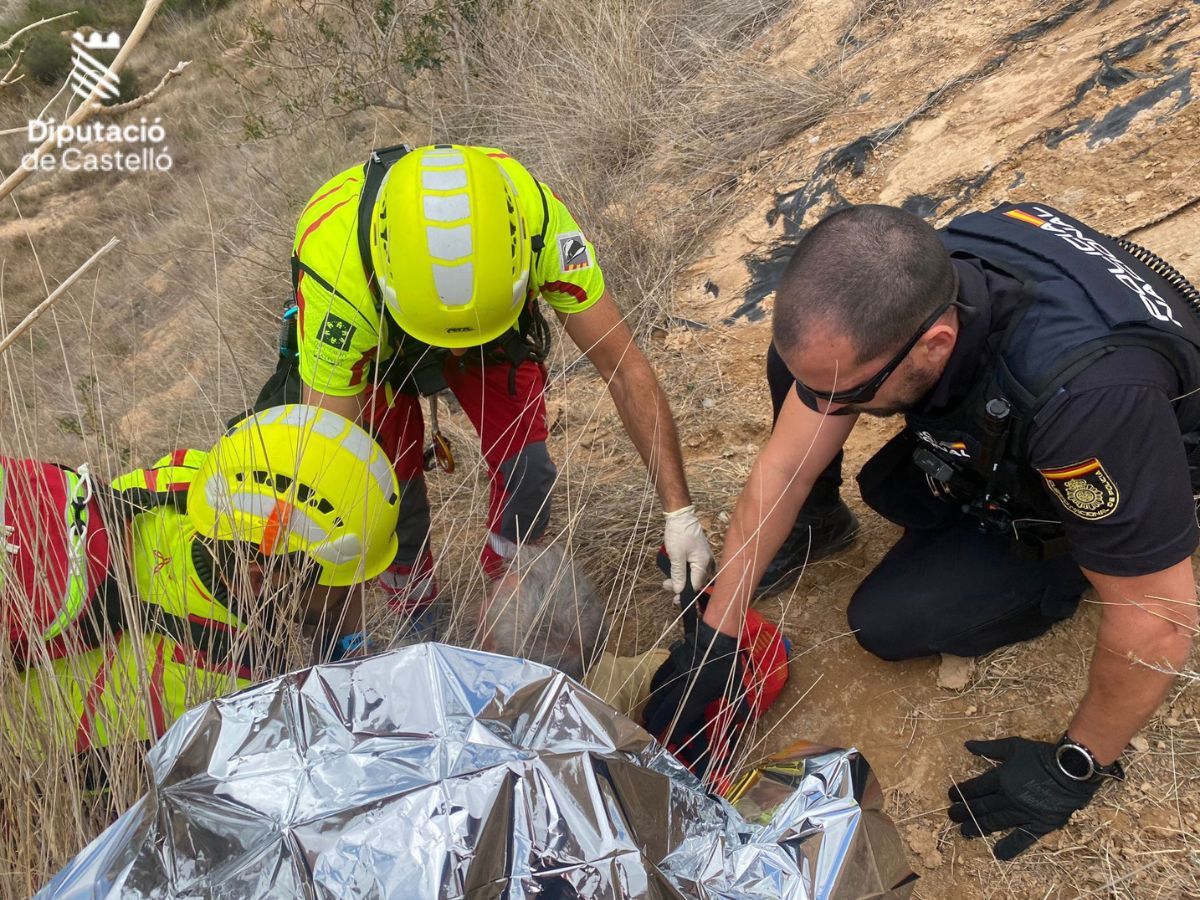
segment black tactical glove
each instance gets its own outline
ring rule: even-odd
[[[988,771],[950,789],[949,819],[961,825],[961,833],[968,839],[1004,830],[1010,832],[995,844],[993,852],[997,859],[1010,860],[1026,850],[1042,837],[1064,826],[1074,812],[1086,807],[1106,777],[1101,773],[1086,781],[1074,780],[1058,764],[1055,744],[1016,737],[988,741],[966,741],[965,746],[971,753],[1000,763]],[[1114,765],[1115,774],[1108,777],[1120,777],[1120,766]]]
[[[681,758],[690,763],[706,748],[703,736],[706,708],[714,701],[726,696],[740,708],[745,706],[737,639],[719,632],[697,619],[693,627],[686,630],[684,639],[673,644],[668,658],[653,676],[650,697],[645,707],[643,722],[647,730],[670,746],[679,748]],[[674,721],[675,725],[668,734],[664,734]]]

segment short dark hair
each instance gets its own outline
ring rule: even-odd
[[[902,345],[940,304],[947,301],[956,281],[950,258],[936,231],[919,217],[897,208],[883,205],[860,205],[844,208],[827,215],[802,238],[777,287],[773,323],[773,337],[777,347],[784,350],[804,344],[814,325],[821,325],[849,338],[861,363]]]

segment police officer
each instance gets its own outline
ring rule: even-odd
[[[737,628],[770,562],[773,579],[849,542],[857,526],[839,498],[841,448],[860,415],[904,414],[907,426],[863,467],[858,479],[865,502],[906,530],[851,598],[847,618],[862,646],[884,659],[898,660],[936,653],[975,655],[1041,634],[1073,613],[1088,583],[1097,591],[1101,619],[1086,690],[1071,721],[1043,723],[1054,742],[1021,737],[968,741],[967,749],[997,765],[950,789],[950,815],[967,837],[1007,831],[993,851],[1008,860],[1066,822],[1107,781],[1123,777],[1119,756],[1162,701],[1187,656],[1198,625],[1191,555],[1199,543],[1195,507],[1197,439],[1200,435],[1200,337],[1196,291],[1170,265],[1134,244],[1112,239],[1042,204],[1019,204],[956,218],[940,233],[907,212],[884,206],[853,206],[826,217],[802,239],[778,286],[768,370],[777,421],[733,512],[711,601],[690,648],[667,661],[679,677],[647,709],[647,722],[672,718],[685,733],[704,706],[732,684]]]

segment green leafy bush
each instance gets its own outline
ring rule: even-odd
[[[34,80],[46,85],[58,85],[64,82],[70,70],[72,61],[72,53],[69,41],[64,37],[55,33],[35,32],[25,45],[25,54],[22,61],[22,67]]]
[[[117,97],[103,101],[105,105],[114,105],[130,101],[138,97],[142,92],[140,80],[137,70],[127,65],[119,74],[118,89],[119,93]]]

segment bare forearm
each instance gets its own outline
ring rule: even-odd
[[[361,423],[363,408],[363,395],[341,396],[326,394],[315,390],[306,384],[302,388],[302,402],[328,410],[352,421]]]
[[[1196,630],[1196,606],[1190,559],[1144,584],[1135,584],[1140,579],[1102,580],[1096,585],[1104,610],[1089,674],[1088,689],[1068,729],[1070,736],[1087,746],[1103,764],[1115,760],[1160,705],[1174,682],[1174,674],[1185,665]],[[1113,582],[1131,582],[1125,586]]]
[[[609,383],[609,389],[624,427],[646,465],[664,511],[672,511],[691,505],[676,426],[666,397],[649,365],[641,354],[635,351]]]
[[[718,574],[704,618],[711,627],[730,635],[738,634],[753,593],[767,566],[786,538],[811,488],[811,483],[799,481],[796,475],[779,471],[764,463],[760,456],[735,506],[726,536]]]

